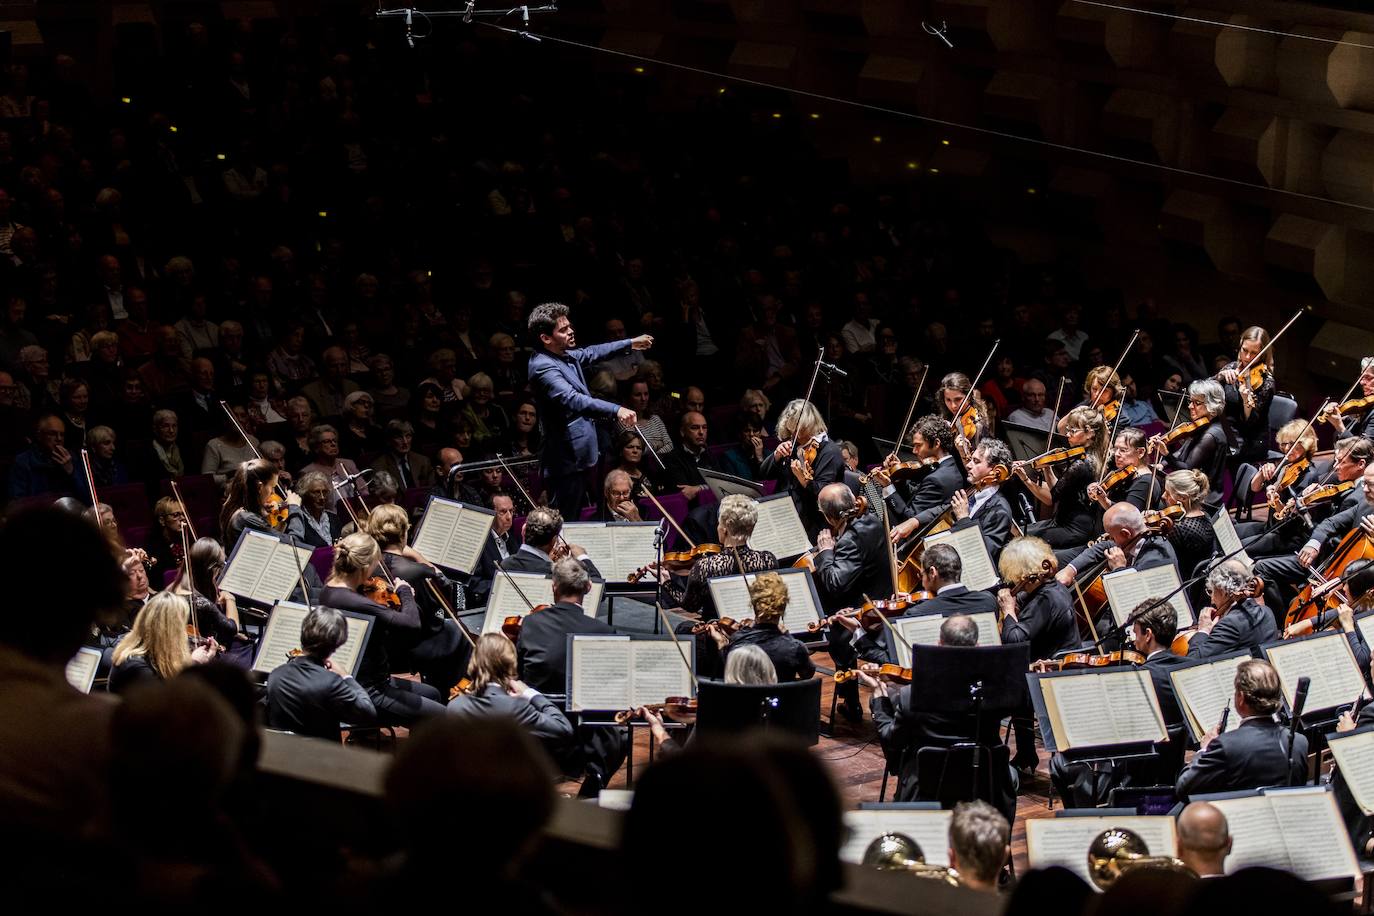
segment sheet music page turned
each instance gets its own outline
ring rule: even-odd
[[[1174,818],[1166,816],[1085,816],[1058,818],[1034,818],[1025,820],[1028,863],[1032,870],[1058,865],[1070,870],[1093,886],[1087,869],[1088,851],[1094,839],[1104,831],[1113,828],[1128,829],[1140,836],[1151,855],[1177,855],[1177,841]]]
[[[1219,512],[1212,518],[1212,526],[1223,555],[1235,554],[1235,558],[1240,559],[1248,568],[1253,566],[1253,561],[1243,549],[1241,541],[1228,512]]]
[[[291,652],[301,648],[301,629],[308,610],[304,605],[284,601],[276,603],[264,628],[252,670],[267,674],[287,661]]]
[[[861,864],[865,852],[870,843],[884,833],[893,832],[901,833],[916,841],[924,853],[926,864],[948,866],[949,826],[953,812],[949,810],[852,810],[844,812],[844,823],[850,833],[841,853],[841,860],[854,864]]]
[[[945,619],[940,613],[915,616],[891,618],[894,628],[912,645],[936,645],[939,641],[939,630]],[[967,615],[978,625],[978,645],[983,646],[1001,645],[995,612],[980,612]],[[900,667],[909,667],[911,663],[911,650],[899,640],[894,640]]]
[[[1119,625],[1123,625],[1132,611],[1144,601],[1161,598],[1170,594],[1169,602],[1177,614],[1179,631],[1194,626],[1194,617],[1185,591],[1176,591],[1181,583],[1175,565],[1170,564],[1141,571],[1130,567],[1103,574],[1102,581],[1114,620]]]
[[[332,663],[356,677],[359,669],[363,647],[372,621],[361,615],[346,615],[348,634],[344,643],[332,656]]]
[[[592,635],[573,638],[568,662],[569,678],[571,687],[568,699],[570,710],[618,710],[634,708],[632,670],[632,642],[628,636]]]
[[[1374,730],[1364,730],[1342,735],[1331,735],[1328,742],[1335,761],[1355,801],[1365,815],[1374,814]]]
[[[807,633],[809,624],[820,619],[821,614],[810,572],[804,569],[775,569],[788,588],[789,598],[781,623],[786,632],[794,634]],[[753,618],[754,614],[746,583],[752,584],[757,576],[751,573],[746,576],[728,575],[709,579],[708,585],[719,616],[741,620]]]
[[[1115,671],[1056,677],[1044,677],[1039,680],[1060,750],[1145,742],[1158,742],[1166,739],[1167,733],[1148,670],[1123,669]]]
[[[1264,651],[1279,677],[1285,699],[1291,705],[1294,699],[1298,680],[1301,676],[1310,676],[1311,682],[1305,709],[1310,713],[1352,704],[1365,690],[1364,680],[1345,634],[1336,632],[1305,639],[1288,641],[1268,647]]]
[[[553,604],[552,577],[526,572],[513,572],[508,574],[497,571],[492,582],[481,633],[500,632],[505,618],[512,616],[525,617],[531,610],[525,599],[532,605]],[[604,582],[591,580],[591,589],[583,600],[583,613],[595,617],[604,589]]]
[[[220,590],[239,596],[250,596],[254,594],[266,565],[279,542],[274,536],[247,528],[242,534],[219,584]]]
[[[1205,733],[1219,724],[1223,710],[1229,706],[1234,695],[1234,681],[1236,668],[1251,656],[1247,653],[1240,656],[1192,666],[1176,668],[1170,671],[1170,677],[1194,740],[1199,741]],[[1233,709],[1228,718],[1227,731],[1232,731],[1239,727],[1241,718]]]
[[[95,680],[102,654],[100,650],[89,647],[82,647],[65,666],[65,676],[68,683],[76,689],[83,693],[89,694]]]
[[[759,500],[757,504],[758,519],[748,543],[752,549],[771,552],[780,560],[787,557],[794,557],[807,552],[812,546],[790,496],[785,494]]]
[[[980,528],[976,524],[966,527],[951,529],[929,536],[922,541],[926,549],[935,544],[944,543],[954,548],[961,560],[963,569],[961,581],[970,591],[986,590],[1001,581],[988,553]]]
[[[1331,793],[1322,787],[1269,791],[1257,796],[1212,800],[1226,817],[1234,848],[1224,864],[1227,875],[1250,866],[1264,866],[1289,871],[1306,881],[1359,875],[1359,869],[1348,834]]]
[[[414,548],[434,563],[464,573],[470,573],[477,568],[494,520],[492,513],[455,501],[434,497],[429,503],[419,524],[414,541]]]

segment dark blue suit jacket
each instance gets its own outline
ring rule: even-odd
[[[544,444],[543,465],[550,476],[562,476],[594,467],[600,458],[594,418],[615,419],[619,405],[591,397],[584,375],[584,368],[632,347],[631,339],[571,350],[560,357],[541,350],[531,356],[528,367],[528,378],[537,398],[545,430],[551,431]]]

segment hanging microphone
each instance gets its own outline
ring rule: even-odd
[[[368,474],[373,473],[373,468],[359,470],[359,471],[353,474],[345,474],[343,480],[339,482],[336,486],[344,486]]]
[[[413,17],[413,8],[406,8],[404,12],[405,32],[405,38],[409,47],[413,49],[415,46],[414,38],[412,33]]]
[[[1292,710],[1291,720],[1295,728],[1299,721],[1307,698],[1311,682],[1310,676],[1303,676],[1298,679]]]
[[[821,364],[823,368],[830,372],[837,374],[843,377],[847,377],[848,373],[836,365],[828,362],[822,362]]]

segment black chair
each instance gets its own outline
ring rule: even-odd
[[[1252,518],[1253,495],[1250,489],[1251,484],[1257,472],[1257,467],[1247,462],[1243,462],[1238,465],[1233,476],[1232,490],[1230,499],[1226,507],[1227,511],[1235,511],[1237,520],[1248,521]]]
[[[917,752],[917,801],[938,801],[942,808],[952,808],[960,801],[979,799],[995,806],[1013,824],[1016,810],[1016,794],[1011,784],[1010,769],[1010,749],[1005,745],[988,746],[965,742],[946,748],[924,747]],[[974,781],[974,760],[979,764],[976,785]]]
[[[810,746],[818,744],[820,727],[821,678],[768,685],[737,685],[702,678],[698,686],[698,709],[695,735],[697,740],[736,735],[757,728],[774,729],[793,734]]]
[[[1268,426],[1271,442],[1279,429],[1288,422],[1294,419],[1298,410],[1298,403],[1292,394],[1280,391],[1275,393],[1271,401],[1268,419]]]

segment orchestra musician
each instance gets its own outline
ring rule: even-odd
[[[1285,424],[1275,435],[1283,466],[1281,471],[1279,463],[1268,461],[1258,467],[1250,482],[1250,492],[1267,494],[1271,511],[1265,522],[1250,521],[1237,523],[1237,535],[1246,542],[1246,552],[1252,559],[1298,552],[1306,538],[1307,528],[1300,523],[1279,524],[1280,520],[1273,508],[1314,487],[1326,476],[1328,469],[1312,460],[1317,448],[1316,428],[1304,421],[1295,419]],[[1366,442],[1363,451],[1368,452],[1370,443],[1362,439],[1337,440],[1335,452],[1337,456],[1334,469],[1337,475],[1341,473],[1342,455],[1349,456],[1355,443]],[[1345,470],[1348,480],[1358,476],[1368,456],[1356,469],[1347,463]],[[1292,481],[1281,487],[1280,473],[1283,479]]]
[[[836,483],[825,486],[816,502],[828,527],[817,536],[814,579],[825,613],[831,614],[842,609],[861,606],[866,598],[889,594],[892,588],[890,567],[882,522],[875,513],[867,513],[846,484]],[[886,661],[886,649],[881,636],[847,628],[855,620],[839,618],[845,626],[830,626],[829,631],[830,653],[838,669],[851,669],[861,652],[872,661]],[[862,717],[856,682],[850,681],[837,687],[842,714],[854,721]]]
[[[187,625],[190,618],[189,601],[184,597],[165,591],[154,595],[134,619],[131,629],[114,649],[108,687],[111,693],[124,693],[142,684],[170,680],[190,665],[207,663],[215,658],[221,648],[212,637],[192,650],[188,644]]]
[[[1000,875],[1005,865],[1011,858],[1011,825],[1007,817],[987,802],[976,800],[960,802],[954,808],[949,827],[948,856],[950,868],[957,873],[962,887],[984,892],[996,892]]]
[[[815,671],[807,646],[783,630],[781,624],[790,596],[784,580],[775,572],[765,572],[758,575],[748,586],[750,601],[753,613],[753,625],[743,627],[727,638],[720,629],[714,627],[708,630],[719,649],[727,667],[732,654],[743,647],[753,646],[763,651],[772,664],[778,683],[810,679]]]
[[[1224,413],[1238,441],[1238,460],[1253,462],[1264,459],[1268,451],[1268,416],[1276,389],[1273,350],[1269,351],[1251,366],[1251,362],[1270,342],[1270,335],[1263,327],[1253,326],[1242,332],[1237,359],[1226,364],[1214,378],[1224,387],[1225,406]],[[1240,370],[1250,367],[1247,378],[1241,378]],[[1254,376],[1258,376],[1260,384],[1254,386]],[[1221,479],[1209,473],[1211,480]]]
[[[448,715],[465,719],[506,718],[514,721],[543,745],[553,758],[565,754],[574,735],[574,727],[561,710],[545,696],[519,679],[516,647],[506,635],[498,632],[479,635],[468,669],[468,676],[471,682],[467,690],[452,699],[447,708]]]
[[[419,609],[412,586],[404,580],[396,581],[394,592],[398,605],[394,608],[363,594],[361,588],[374,577],[382,556],[378,542],[366,532],[356,532],[343,538],[335,545],[332,570],[319,597],[319,603],[336,609],[364,614],[374,619],[378,632],[370,633],[358,671],[358,681],[366,689],[376,708],[378,721],[384,724],[412,725],[429,716],[442,714],[446,698],[434,687],[411,680],[390,677],[393,669],[389,648],[392,640],[387,637],[391,630],[419,630],[421,623]]]
[[[1087,496],[1105,510],[1116,502],[1128,502],[1143,511],[1154,508],[1161,491],[1161,482],[1157,473],[1145,460],[1147,437],[1143,430],[1131,427],[1118,430],[1111,451],[1114,471],[1123,471],[1129,468],[1135,468],[1134,472],[1126,476],[1109,489],[1101,482],[1094,482],[1088,486]]]
[[[1066,416],[1065,434],[1070,448],[1085,447],[1084,455],[1069,460],[1061,471],[1049,465],[1042,469],[1043,478],[1038,481],[1031,479],[1029,462],[1014,462],[1011,469],[1040,505],[1052,507],[1053,517],[1033,523],[1025,533],[1040,538],[1056,549],[1074,548],[1088,541],[1096,532],[1096,513],[1088,501],[1087,486],[1099,479],[1105,451],[1106,424],[1100,411],[1085,407],[1071,409]]]
[[[968,480],[974,491],[956,490],[950,500],[950,512],[957,528],[963,520],[972,518],[979,528],[990,557],[995,565],[1002,550],[1011,537],[1014,525],[1011,505],[1001,492],[998,477],[1010,474],[1012,459],[1010,450],[1002,441],[988,437],[981,440],[970,456],[968,464]]]
[[[814,539],[825,526],[825,521],[817,509],[817,498],[825,486],[842,481],[845,467],[839,446],[828,436],[826,424],[816,407],[808,401],[798,399],[788,403],[779,415],[775,433],[780,442],[771,454],[764,457],[760,466],[760,480],[777,479],[792,497],[808,535]],[[801,460],[809,446],[815,446],[815,459],[809,466]]]
[[[519,550],[522,543],[520,534],[514,530],[514,502],[510,493],[496,492],[490,498],[490,507],[494,514],[493,523],[482,550],[477,569],[463,586],[469,600],[464,602],[474,607],[484,606],[491,589],[494,576],[498,575],[497,564],[504,563]]]
[[[527,516],[523,533],[524,542],[502,565],[507,572],[526,572],[549,576],[555,561],[565,555],[569,555],[581,562],[591,577],[600,578],[600,573],[584,548],[579,545],[568,543],[560,537],[564,520],[558,510],[548,507],[536,507]]]
[[[716,533],[721,552],[705,554],[695,559],[685,582],[680,584],[671,579],[666,569],[659,572],[665,602],[675,606],[675,613],[712,621],[720,616],[708,588],[709,579],[731,575],[737,576],[778,568],[777,558],[770,552],[751,549],[747,542],[752,535],[758,519],[758,503],[747,496],[731,493],[720,502]]]
[[[279,530],[300,542],[305,538],[305,525],[300,495],[288,490],[283,497],[278,494],[278,472],[274,463],[265,459],[255,459],[241,464],[230,480],[220,515],[220,525],[226,550],[232,551],[245,528],[268,532]],[[282,528],[275,528],[269,520],[268,504],[274,499],[281,499],[287,516]]]
[[[1289,754],[1289,731],[1274,719],[1282,700],[1278,675],[1268,661],[1249,659],[1238,665],[1234,679],[1233,714],[1241,717],[1240,727],[1219,735],[1217,722],[1203,737],[1200,749],[1178,778],[1174,791],[1179,798],[1202,794],[1237,791],[1272,786],[1303,785],[1307,780],[1307,738],[1299,732],[1291,735],[1292,745]]]
[[[346,641],[348,634],[347,620],[337,609],[316,605],[302,622],[300,635],[302,654],[292,657],[271,672],[266,685],[268,727],[339,743],[341,723],[369,725],[376,721],[376,709],[367,691],[345,670],[331,661],[331,657]]]
[[[965,449],[971,448],[990,432],[990,414],[980,391],[969,393],[972,388],[972,380],[963,372],[950,372],[942,378],[936,402],[940,418],[951,424],[956,442],[956,451],[962,454]],[[958,419],[953,414],[963,404],[963,411]]]
[[[1278,639],[1279,635],[1273,612],[1251,596],[1252,578],[1243,561],[1233,557],[1208,573],[1205,584],[1211,602],[1198,613],[1197,631],[1189,643],[1188,658],[1209,658],[1240,650],[1253,651],[1260,646]]]
[[[1111,367],[1104,365],[1095,367],[1087,372],[1083,386],[1084,399],[1074,407],[1085,407],[1094,408],[1102,412],[1106,423],[1110,426],[1120,406],[1120,401],[1124,391],[1124,387],[1121,380]],[[1060,435],[1067,435],[1069,421],[1067,412],[1058,422],[1056,430]]]
[[[1232,850],[1233,843],[1226,818],[1219,808],[1208,802],[1199,801],[1188,804],[1179,815],[1177,822],[1178,844],[1178,857],[1200,878],[1219,878],[1225,875],[1225,860]]]
[[[1174,551],[1181,579],[1190,577],[1202,562],[1211,558],[1218,549],[1218,540],[1205,506],[1209,491],[1209,481],[1202,472],[1194,470],[1181,470],[1170,473],[1166,478],[1164,490],[1164,501],[1167,507],[1181,506],[1185,514],[1174,521],[1167,531],[1167,539]]]
[[[905,519],[891,528],[893,542],[903,541],[938,518],[946,510],[951,498],[963,483],[964,476],[954,451],[955,441],[953,429],[948,422],[932,414],[917,420],[912,434],[913,450],[919,461],[934,464],[916,483],[907,482],[891,483],[890,476],[897,460],[891,456],[884,467],[875,470],[868,476],[882,487],[882,494],[893,517]]]
[[[971,614],[983,612],[997,613],[998,606],[996,598],[987,591],[971,591],[962,584],[962,561],[957,551],[950,544],[932,544],[925,550],[921,559],[922,589],[932,596],[912,606],[904,616],[923,616],[937,614],[947,617],[957,614]]]
[[[1366,815],[1355,799],[1340,767],[1334,767],[1331,782],[1334,796],[1351,836],[1353,846],[1358,856],[1367,857],[1374,852],[1374,816]],[[1365,703],[1356,713],[1354,708],[1341,712],[1335,729],[1339,734],[1374,725],[1374,703]],[[1374,676],[1374,669],[1366,663],[1365,667]]]
[[[1365,409],[1357,414],[1343,416],[1336,408],[1340,406],[1328,401],[1323,407],[1320,416],[1323,421],[1329,423],[1335,431],[1338,441],[1354,437],[1370,437],[1374,432],[1374,409]],[[1361,375],[1358,382],[1363,399],[1374,398],[1374,357],[1364,357],[1361,361]]]
[[[1221,480],[1229,451],[1228,435],[1223,420],[1226,402],[1222,385],[1213,379],[1203,379],[1192,382],[1187,389],[1189,420],[1177,427],[1174,434],[1191,424],[1196,427],[1184,435],[1169,449],[1164,435],[1156,435],[1149,440],[1148,446],[1151,454],[1162,454],[1164,463],[1169,470],[1188,469],[1201,470],[1211,480]]]

